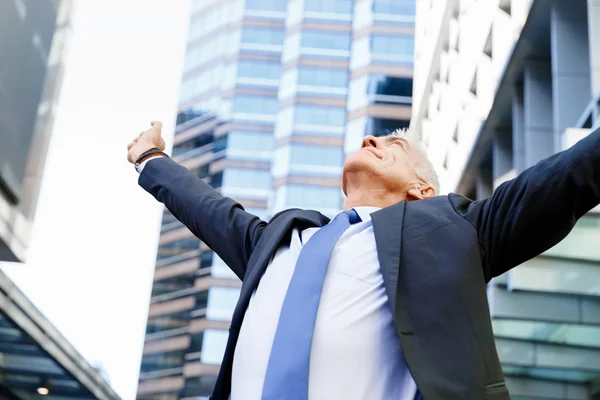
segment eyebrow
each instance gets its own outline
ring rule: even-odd
[[[410,151],[411,147],[410,144],[407,139],[401,137],[395,136],[389,136],[385,138],[387,144],[399,141],[403,142]]]

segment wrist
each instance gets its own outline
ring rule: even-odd
[[[139,155],[134,164],[136,170],[138,169],[140,165],[151,158],[158,157],[156,156],[164,157],[168,157],[168,155],[164,153],[161,149],[155,147],[146,151]]]

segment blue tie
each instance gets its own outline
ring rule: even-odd
[[[301,250],[282,307],[269,359],[262,394],[262,400],[308,400],[308,394],[310,353],[317,313],[325,277],[332,252],[341,235],[353,224],[360,221],[358,214],[352,209],[338,214],[330,223],[316,232]]]

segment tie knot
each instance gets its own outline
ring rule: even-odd
[[[357,212],[353,209],[349,209],[351,210],[347,210],[343,212],[348,215],[350,223],[350,224],[354,224],[362,221],[361,220],[361,219]]]

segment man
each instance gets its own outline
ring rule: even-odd
[[[347,198],[344,211],[331,221],[316,211],[286,210],[276,215],[267,223],[245,212],[237,202],[221,196],[188,171],[165,156],[160,123],[156,123],[128,146],[128,158],[141,172],[139,184],[161,202],[230,266],[243,282],[240,298],[233,314],[228,343],[212,399],[218,400],[331,399],[409,399],[421,397],[427,400],[509,399],[494,341],[486,294],[486,282],[553,246],[568,234],[576,220],[600,202],[600,131],[595,131],[570,149],[550,157],[497,188],[490,198],[475,202],[456,194],[437,196],[437,181],[432,166],[416,144],[399,135],[364,138],[361,150],[346,159],[341,183]]]

